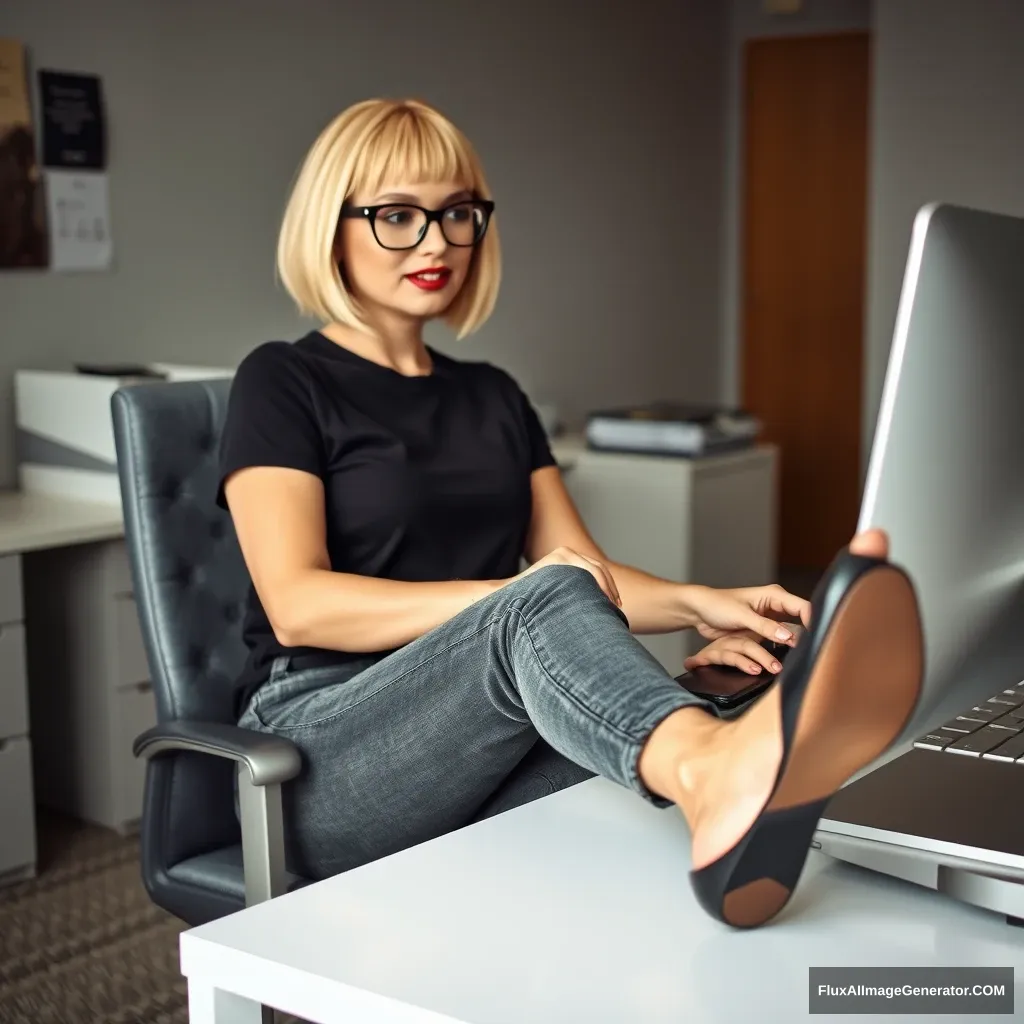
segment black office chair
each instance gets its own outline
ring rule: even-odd
[[[216,381],[144,383],[122,387],[112,397],[112,413],[126,534],[136,601],[156,699],[157,725],[135,740],[135,754],[147,758],[145,794],[141,828],[142,881],[154,903],[194,927],[308,882],[286,872],[280,786],[300,772],[300,754],[290,742],[237,727],[233,714],[231,684],[247,656],[241,635],[242,613],[249,580],[229,515],[216,505],[217,447],[231,381]],[[233,773],[237,771],[239,812],[236,816]]]

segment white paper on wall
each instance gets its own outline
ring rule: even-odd
[[[107,173],[99,171],[87,172],[47,169],[45,173],[51,244],[51,269],[55,271],[84,270],[105,270],[111,266],[113,254],[109,205],[109,186]]]

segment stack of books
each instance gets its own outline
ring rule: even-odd
[[[691,457],[704,457],[753,446],[761,431],[761,424],[752,416],[742,410],[666,402],[658,402],[643,406],[595,411],[588,416],[585,434],[588,447],[598,450]]]

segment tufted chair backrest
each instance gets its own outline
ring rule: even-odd
[[[121,387],[112,398],[114,430],[127,540],[136,598],[160,723],[181,718],[234,724],[231,683],[245,664],[246,651],[241,634],[242,615],[250,584],[229,514],[216,505],[219,439],[232,381],[222,380],[146,383]]]

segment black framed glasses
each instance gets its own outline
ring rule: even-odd
[[[485,235],[495,204],[490,200],[473,199],[457,202],[435,210],[411,204],[397,203],[369,206],[354,206],[347,203],[343,205],[340,216],[347,218],[364,218],[369,221],[376,241],[387,250],[403,250],[415,248],[425,236],[432,222],[437,221],[447,242],[455,247],[469,247],[478,244]]]

